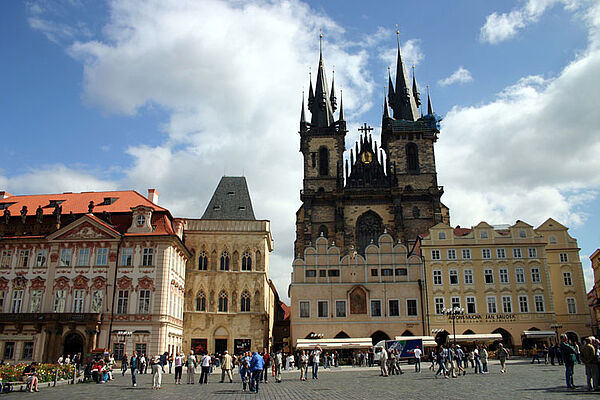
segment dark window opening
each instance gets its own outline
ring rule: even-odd
[[[319,150],[319,175],[324,176],[328,176],[329,174],[329,152],[327,148],[322,146]]]
[[[406,146],[407,172],[419,172],[419,168],[418,149],[417,145],[413,143],[406,144]]]

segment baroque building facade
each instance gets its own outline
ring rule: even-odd
[[[222,353],[226,350],[233,354],[241,351],[268,348],[273,344],[273,329],[275,317],[275,308],[279,302],[275,287],[269,277],[270,253],[274,250],[269,220],[256,220],[245,177],[222,177],[201,219],[182,219],[184,226],[184,238],[186,245],[194,255],[188,262],[186,268],[186,298],[184,314],[184,347],[193,349],[197,352]]]
[[[182,309],[185,281],[185,264],[190,255],[182,241],[183,225],[174,220],[169,211],[157,205],[159,193],[151,188],[148,199],[133,191],[66,193],[44,195],[14,196],[6,192],[0,192],[0,208],[3,216],[0,226],[0,350],[6,362],[34,361],[55,362],[60,354],[85,354],[95,349],[111,348],[118,356],[124,352],[154,353],[181,350],[183,334],[183,318]]]

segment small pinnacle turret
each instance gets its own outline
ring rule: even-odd
[[[434,111],[433,110],[432,102],[431,101],[431,97],[429,91],[429,86],[427,86],[427,114],[429,115],[433,115]]]
[[[340,108],[338,121],[344,121],[345,123],[345,118],[343,106],[343,93],[344,92],[340,91]]]
[[[332,110],[335,112],[337,108],[337,98],[335,95],[334,78],[335,80],[335,71],[333,71],[332,74],[332,79],[331,90],[330,99]]]
[[[397,41],[398,43],[397,61],[396,72],[396,83],[394,88],[391,83],[391,75],[390,77],[389,102],[392,109],[394,119],[401,120],[416,121],[418,118],[418,108],[409,83],[401,53],[399,35]],[[400,33],[397,30],[397,36]]]
[[[302,94],[302,104],[300,122],[300,130],[301,132],[306,130],[307,126],[305,116],[305,110],[304,95],[304,91]]]
[[[415,67],[413,64],[412,68],[413,76],[412,90],[415,101],[417,107],[420,107],[422,103],[421,102],[420,93],[418,90],[415,71]]]

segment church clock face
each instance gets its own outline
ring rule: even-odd
[[[361,159],[364,164],[369,164],[372,162],[373,158],[372,153],[368,152],[364,152],[361,156]]]

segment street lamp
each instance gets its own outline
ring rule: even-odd
[[[554,324],[550,326],[550,328],[555,330],[556,336],[556,342],[559,343],[559,335],[558,331],[560,328],[561,330],[563,326],[560,324]]]
[[[455,323],[456,317],[460,315],[464,315],[466,309],[458,307],[453,307],[451,308],[445,308],[442,310],[443,314],[447,315],[448,316],[452,319],[453,331],[453,344],[456,344],[456,336]]]

